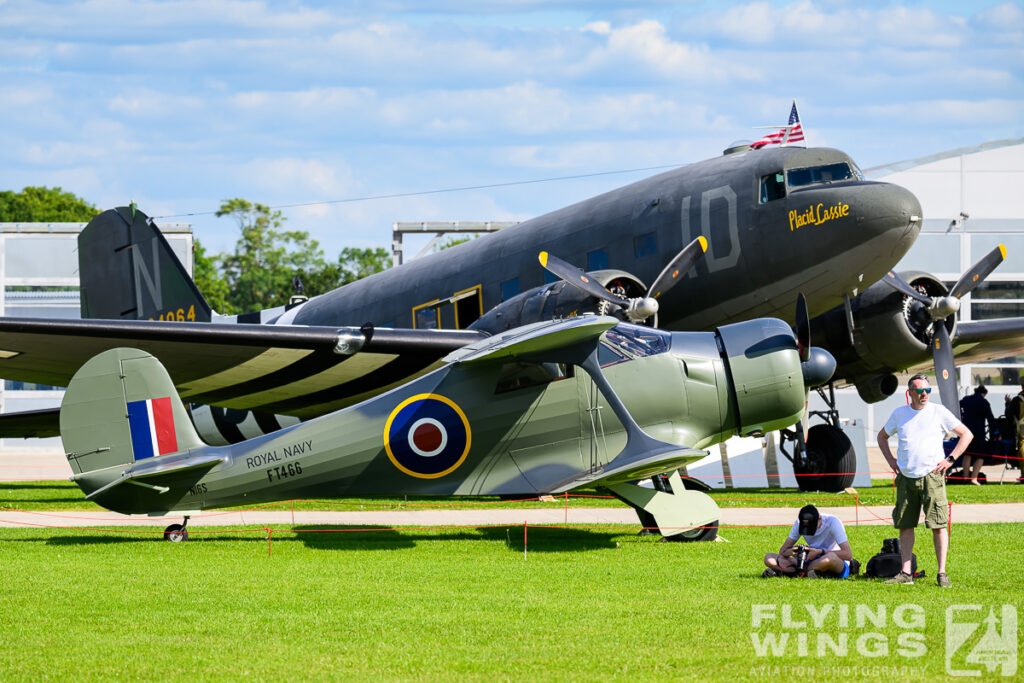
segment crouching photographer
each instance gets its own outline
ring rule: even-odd
[[[821,514],[814,505],[807,505],[801,509],[786,540],[778,552],[765,554],[764,563],[767,567],[762,574],[763,579],[778,576],[805,576],[809,578],[846,578],[859,572],[859,565],[854,558],[842,523],[835,515]],[[796,546],[801,535],[807,546]]]

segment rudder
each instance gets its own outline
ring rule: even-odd
[[[79,269],[81,289],[81,318],[88,319],[186,320],[192,322],[210,322],[212,310],[152,219],[133,206],[103,211],[83,229],[78,238]]]
[[[205,446],[196,432],[165,368],[154,356],[136,349],[116,348],[99,354],[85,363],[72,378],[62,400],[60,415],[61,438],[76,481],[87,495],[118,479],[127,467],[138,461]]]

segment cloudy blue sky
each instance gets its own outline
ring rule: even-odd
[[[809,144],[840,147],[866,167],[1024,134],[1024,5],[1019,2],[889,2],[860,0],[769,2],[513,0],[355,1],[351,2],[212,0],[93,0],[82,2],[0,1],[0,190],[34,185],[61,186],[106,209],[134,199],[147,214],[192,223],[199,238],[214,250],[231,248],[235,225],[211,215],[222,199],[239,196],[283,208],[289,227],[310,230],[332,257],[343,245],[386,246],[394,220],[512,220],[530,217],[654,173],[650,171],[394,199],[338,203],[345,199],[684,164],[718,154],[730,141],[760,136],[754,126],[784,124],[793,98],[797,99]]]

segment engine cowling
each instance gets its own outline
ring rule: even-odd
[[[603,309],[606,304],[560,280],[525,291],[503,302],[486,313],[471,325],[471,329],[477,329],[493,334],[524,325],[545,320],[571,317],[588,313],[609,313]],[[626,297],[641,297],[646,295],[647,288],[637,277],[625,271],[608,269],[588,272],[587,276],[612,291],[617,291]]]
[[[812,338],[822,341],[838,361],[835,377],[854,384],[863,400],[870,403],[877,402],[894,393],[899,386],[895,374],[930,359],[929,341],[935,324],[945,324],[951,336],[955,330],[955,317],[951,316],[944,321],[933,321],[922,304],[895,290],[883,282],[878,282],[851,300],[849,315],[844,306],[835,307],[811,320]],[[933,275],[918,270],[899,273],[909,284],[928,296],[945,296],[948,292],[946,285]],[[854,324],[851,331],[850,316]]]

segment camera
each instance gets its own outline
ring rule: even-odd
[[[796,545],[793,549],[798,571],[802,573],[805,569],[805,564],[808,552],[809,552],[809,547],[804,545]]]

